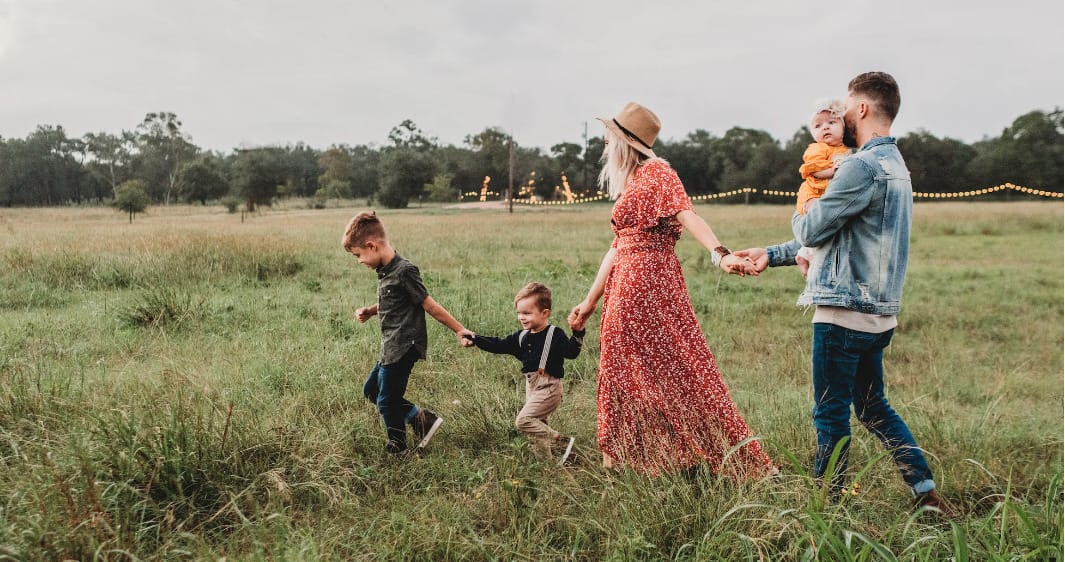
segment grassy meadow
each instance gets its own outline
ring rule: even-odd
[[[862,488],[840,503],[827,503],[808,476],[814,436],[810,418],[810,311],[793,306],[803,282],[796,268],[771,269],[757,279],[722,275],[688,234],[677,247],[698,316],[739,408],[783,471],[780,477],[752,482],[603,473],[594,446],[598,329],[593,319],[583,355],[567,367],[564,403],[551,425],[578,437],[579,465],[564,469],[537,463],[511,422],[521,403],[516,360],[460,347],[451,333],[429,318],[430,357],[415,367],[407,397],[440,413],[447,421],[425,455],[399,463],[385,455],[381,420],[360,389],[378,353],[378,322],[355,323],[352,310],[375,302],[376,275],[341,250],[341,229],[361,207],[308,210],[294,203],[265,210],[245,220],[216,207],[153,208],[133,221],[110,209],[1,209],[0,214],[0,484],[0,560],[920,560],[1061,560],[1063,540],[1063,211],[1061,202],[917,203],[905,303],[896,335],[885,357],[889,396],[929,455],[940,491],[966,513],[954,522],[911,511],[909,493],[875,438],[855,422],[851,472]],[[434,207],[379,212],[398,251],[420,266],[431,295],[478,334],[502,335],[517,329],[512,296],[526,281],[542,281],[554,289],[555,324],[583,297],[611,240],[607,204],[514,210],[453,210]],[[790,206],[700,205],[696,209],[732,249],[789,239]]]

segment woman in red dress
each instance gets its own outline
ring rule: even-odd
[[[615,238],[584,301],[572,310],[571,321],[581,328],[604,296],[600,341],[601,351],[597,396],[597,435],[605,467],[627,466],[652,474],[680,471],[705,462],[715,474],[725,473],[736,477],[760,476],[776,470],[733,403],[694,312],[674,248],[684,228],[711,252],[712,261],[730,273],[756,275],[755,264],[731,254],[718,240],[706,222],[693,212],[693,207],[675,171],[651,149],[660,129],[659,119],[645,107],[630,102],[614,119],[605,119],[605,165],[599,178],[616,200],[611,221]]]

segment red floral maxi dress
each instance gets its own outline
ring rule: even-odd
[[[713,471],[739,477],[764,475],[773,465],[757,441],[751,441],[725,459],[726,452],[753,435],[732,400],[693,309],[674,248],[683,229],[674,215],[693,207],[675,171],[663,160],[651,160],[638,167],[626,190],[615,204],[612,216],[616,253],[605,288],[600,340],[601,354],[597,393],[598,441],[600,450],[625,466],[653,474],[685,468],[706,461]]]

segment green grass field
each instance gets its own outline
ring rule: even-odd
[[[294,204],[265,210],[246,221],[213,207],[153,208],[129,225],[125,215],[106,209],[0,209],[0,499],[0,560],[690,560],[1062,560],[1063,214],[1061,202],[917,204],[904,312],[886,361],[890,397],[930,456],[940,490],[967,514],[951,523],[909,510],[909,494],[875,438],[855,423],[851,473],[861,484],[861,494],[827,506],[807,475],[813,442],[809,378],[810,312],[793,306],[803,281],[795,268],[772,269],[757,279],[724,276],[688,235],[677,246],[696,311],[739,408],[783,470],[781,478],[750,482],[602,473],[594,446],[598,324],[594,319],[583,355],[567,368],[565,403],[551,424],[578,437],[581,465],[563,470],[537,463],[511,422],[521,403],[516,360],[459,347],[452,333],[430,320],[430,357],[415,368],[408,397],[441,413],[447,421],[426,455],[402,463],[386,458],[380,419],[360,390],[378,350],[378,323],[354,323],[352,309],[375,302],[376,276],[342,251],[339,236],[357,207],[309,211]],[[556,324],[583,296],[611,239],[608,205],[565,208],[465,211],[428,208],[380,212],[398,251],[420,266],[431,295],[475,332],[500,336],[516,329],[511,297],[526,281],[538,280],[554,288]],[[788,239],[790,206],[698,205],[697,210],[733,249]]]

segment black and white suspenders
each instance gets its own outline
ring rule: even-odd
[[[549,325],[548,327],[544,345],[538,369],[538,374],[543,374],[547,363],[555,329],[555,326]],[[519,334],[519,347],[522,345],[525,338],[530,331],[526,329]]]

